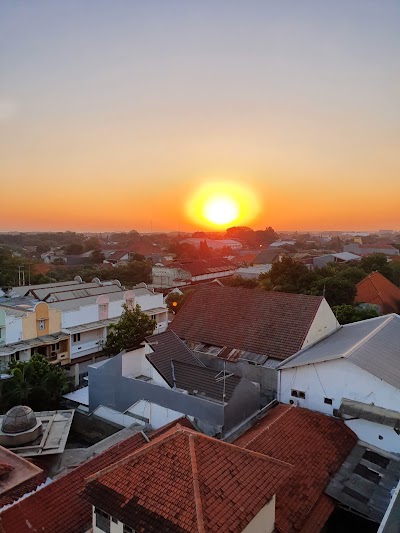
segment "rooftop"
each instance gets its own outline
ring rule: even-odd
[[[323,299],[319,296],[310,296],[236,287],[205,286],[199,286],[189,297],[169,327],[182,339],[210,344],[214,346],[235,348],[279,359],[284,359],[300,350]]]
[[[356,285],[357,292],[355,298],[355,303],[367,303],[377,305],[381,308],[383,314],[400,312],[400,288],[395,285],[384,276],[378,272],[374,272],[370,274]]]
[[[247,525],[269,501],[290,473],[291,465],[211,438],[182,427],[178,426],[124,460],[89,477],[83,494],[94,505],[136,530],[141,531],[165,531],[184,533],[213,532],[228,533],[241,532]]]
[[[313,533],[320,530],[335,507],[332,500],[323,493],[332,475],[336,472],[357,442],[357,436],[340,420],[298,407],[286,405],[278,405],[267,412],[266,416],[236,440],[234,444],[290,464],[294,466],[278,490],[276,497],[276,530],[280,533],[290,533],[296,531]]]
[[[137,433],[132,436],[120,442],[73,469],[11,507],[2,511],[0,515],[0,533],[31,533],[35,531],[64,533],[79,532],[86,532],[92,526],[92,505],[80,495],[85,485],[85,478],[115,463],[131,454],[143,446],[147,441],[141,433]],[[153,433],[154,438],[168,428],[163,428]],[[182,419],[179,423],[190,425],[186,419]]]
[[[392,314],[345,325],[309,348],[305,348],[278,366],[282,370],[310,364],[344,358],[394,387],[400,388],[400,316]]]

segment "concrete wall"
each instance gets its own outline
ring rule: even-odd
[[[368,404],[373,403],[377,406],[393,410],[400,411],[400,390],[373,376],[345,359],[338,359],[331,361],[323,362],[280,371],[278,400],[287,404],[291,400],[302,407],[332,415],[334,409],[339,409],[343,397]],[[357,435],[359,439],[383,449],[396,453],[400,453],[400,436],[396,434],[393,428],[386,429],[381,425],[359,420],[347,424]],[[296,398],[291,396],[292,389],[305,392],[305,399]],[[332,399],[332,405],[324,403],[324,398]],[[379,439],[380,434],[384,439]]]
[[[247,526],[243,529],[243,533],[272,533],[275,528],[275,494],[268,503],[264,506]]]
[[[188,395],[169,388],[160,375],[152,367],[152,383],[127,377],[124,373],[134,369],[133,375],[142,374],[145,347],[135,352],[144,352],[136,355],[120,354],[110,359],[98,368],[89,365],[89,410],[92,412],[100,405],[123,412],[142,400],[151,402],[150,419],[150,425],[159,427],[183,414],[193,417],[196,422],[205,424],[209,428],[208,433],[212,434],[230,429],[258,410],[260,405],[259,387],[250,382],[243,380],[236,389],[229,403],[225,405],[201,397]]]
[[[61,328],[61,312],[55,309],[50,308],[46,303],[40,302],[35,307],[34,312],[29,312],[26,316],[22,318],[22,339],[25,340],[36,338],[36,337],[60,332]],[[44,320],[44,329],[39,329],[39,324],[41,320]]]
[[[139,400],[146,400],[176,412],[183,413],[208,422],[213,425],[222,427],[224,420],[224,410],[223,405],[201,398],[183,394],[174,390],[163,387],[156,384],[133,379],[122,376],[122,355],[120,354],[109,360],[99,368],[89,367],[89,408],[91,412],[100,405],[104,405],[122,412],[126,410]]]
[[[339,328],[340,326],[332,310],[329,305],[324,298],[319,308],[312,323],[308,333],[302,346],[302,348],[314,343],[318,340]]]

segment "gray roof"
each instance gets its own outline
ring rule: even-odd
[[[71,286],[80,284],[80,282],[76,280],[71,281],[59,282],[54,282],[45,284],[35,285],[26,285],[17,287],[13,287],[13,292],[21,296],[25,295],[32,289],[38,289],[51,288]]]
[[[225,402],[229,402],[237,386],[240,382],[241,378],[232,374],[225,374],[224,380],[224,370],[221,371],[173,360],[173,365],[176,388],[188,391],[189,394],[216,400],[222,402],[225,392]]]
[[[146,338],[146,340],[154,352],[146,356],[149,361],[167,382],[173,388],[172,360],[190,363],[193,365],[202,366],[202,365],[192,352],[179,338],[173,331],[169,330],[162,333],[153,335]]]
[[[278,250],[272,249],[268,249],[260,252],[256,257],[253,262],[253,264],[270,264],[281,252]]]
[[[0,298],[0,308],[4,310],[7,315],[18,317],[26,316],[27,312],[32,312],[37,304],[41,302],[32,298],[26,297],[15,297],[7,298],[3,297],[5,298]]]
[[[340,468],[330,481],[325,491],[330,496],[345,506],[377,523],[381,522],[391,498],[391,492],[398,484],[400,477],[400,462],[391,455],[386,455],[383,451],[378,453],[358,443],[353,449]]]
[[[283,362],[278,368],[283,370],[300,366],[344,358],[382,380],[395,387],[400,389],[400,315],[392,314],[345,325],[320,341],[311,346],[300,351]]]

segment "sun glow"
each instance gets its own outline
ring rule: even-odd
[[[219,227],[234,223],[242,223],[249,222],[258,214],[259,206],[257,198],[250,188],[237,183],[227,182],[214,182],[205,184],[195,191],[187,203],[187,213],[195,223],[205,225],[212,227]]]

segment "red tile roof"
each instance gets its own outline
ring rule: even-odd
[[[0,464],[0,477],[4,476],[10,473],[14,468],[15,467],[5,462],[1,461]]]
[[[86,532],[91,525],[92,517],[92,505],[79,494],[85,486],[85,478],[111,465],[142,447],[146,442],[142,434],[138,433],[111,447],[107,450],[82,464],[11,507],[0,513],[0,533],[32,533],[32,531],[39,531],[49,533],[73,533]],[[178,422],[190,426],[189,422],[185,419],[180,419],[151,434],[151,438],[155,438],[167,430]]]
[[[377,271],[370,274],[356,285],[357,291],[354,302],[357,303],[366,303],[378,305],[380,307],[383,314],[392,313],[400,313],[400,289],[385,277]]]
[[[130,245],[126,248],[129,252],[134,253],[136,253],[140,255],[146,256],[154,254],[160,254],[162,253],[161,248],[158,247],[158,246],[148,242],[144,241],[140,241],[138,242]]]
[[[267,504],[293,468],[285,463],[217,440],[178,426],[169,432],[117,464],[88,478],[84,494],[92,504],[136,530],[141,531],[188,533],[208,532],[229,533],[241,532],[262,508]]]
[[[294,531],[315,533],[319,531],[333,509],[332,501],[324,495],[324,490],[330,478],[339,468],[357,442],[357,437],[341,420],[294,406],[279,405],[274,408],[257,424],[236,440],[234,444],[275,458],[293,465],[292,471],[278,490],[276,497],[276,530],[280,533],[290,533]]]
[[[182,339],[224,347],[235,348],[252,352],[283,360],[301,349],[308,332],[323,299],[321,296],[313,296],[266,291],[261,289],[251,289],[236,287],[198,286],[182,307],[169,327]]]

